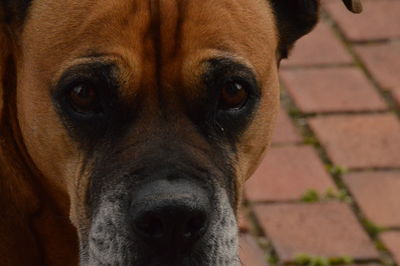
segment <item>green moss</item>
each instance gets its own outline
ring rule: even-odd
[[[302,197],[301,197],[300,201],[303,202],[310,203],[319,202],[321,198],[320,197],[319,193],[315,190],[311,189],[309,191],[308,189]]]
[[[349,172],[349,169],[347,167],[336,165],[328,165],[326,166],[329,173],[334,176],[343,175]]]
[[[332,188],[329,188],[325,193],[323,198],[329,200],[334,200],[334,199],[338,200],[342,202],[352,203],[352,199],[345,189],[341,189],[337,190]]]
[[[352,264],[354,263],[354,259],[352,257],[348,256],[340,256],[342,257],[338,257],[330,258],[330,261],[331,265],[343,265]]]
[[[379,250],[384,252],[388,252],[388,250],[384,244],[380,241],[376,241],[375,243],[375,247]]]
[[[302,142],[306,145],[317,146],[319,145],[318,139],[316,137],[312,136],[307,136],[304,138],[304,142]]]
[[[293,118],[300,118],[302,114],[300,110],[298,108],[294,107],[290,107],[288,111],[290,116]]]
[[[270,255],[268,258],[269,265],[270,264],[274,265],[278,264],[279,260],[277,256],[273,255]]]
[[[313,263],[317,266],[330,266],[331,264],[328,258],[322,257],[316,257],[314,261],[316,261]]]
[[[348,194],[346,190],[342,189],[337,190],[333,188],[328,188],[325,193],[321,195],[320,193],[313,189],[308,189],[300,199],[301,202],[312,203],[331,200],[338,200],[344,202],[351,203],[352,201],[351,197]]]
[[[364,227],[369,233],[371,235],[374,237],[377,237],[381,232],[385,231],[385,228],[379,226],[375,224],[371,221],[365,218],[364,217],[361,221]]]
[[[337,191],[333,188],[328,188],[325,193],[326,198],[330,199],[334,199],[337,198]]]
[[[294,260],[296,264],[300,265],[304,265],[310,262],[311,258],[311,256],[307,254],[303,253],[300,253],[296,255],[295,260]]]
[[[314,266],[325,266],[338,265],[342,265],[353,264],[354,260],[349,256],[334,257],[330,258],[325,257],[321,256],[313,256],[308,254],[300,253],[302,254],[298,254],[295,258],[295,262],[297,265]]]

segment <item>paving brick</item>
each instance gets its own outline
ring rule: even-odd
[[[324,117],[317,117],[309,120],[310,125],[327,152],[334,164],[350,168],[391,167],[400,167],[400,124],[394,114],[370,114],[368,115],[340,115]]]
[[[281,109],[279,113],[278,118],[277,124],[274,135],[272,139],[272,143],[275,144],[292,143],[296,143],[301,142],[302,139],[297,130],[291,121],[287,114],[285,110]]]
[[[400,77],[399,73],[400,65],[400,43],[385,43],[383,44],[373,44],[360,46],[356,46],[355,49],[356,51],[362,59],[366,66],[380,86],[386,89],[392,89],[399,86],[400,82]]]
[[[345,10],[341,1],[333,0],[329,0],[324,2],[326,9],[338,24],[348,39],[355,41],[361,41],[383,39],[400,38],[400,21],[399,17],[400,9],[400,1],[396,0],[367,0],[362,1],[364,7],[363,14],[355,15]]]
[[[282,204],[260,205],[255,207],[256,214],[260,221],[261,225],[271,240],[280,258],[285,262],[289,262],[294,260],[298,254],[302,253],[317,256],[333,257],[344,256],[350,256],[356,259],[375,259],[379,256],[367,234],[365,233],[350,208],[344,203],[329,202],[331,203],[299,204]]]
[[[393,256],[397,264],[400,265],[400,232],[396,231],[398,232],[386,232],[382,234],[381,235],[380,237],[383,242],[385,245],[389,250]]]
[[[356,173],[345,175],[344,180],[356,200],[362,211],[370,221],[377,225],[385,227],[400,227],[400,199],[399,195],[400,189],[400,172],[383,172],[379,173]]]
[[[308,113],[317,112],[335,112],[358,111],[364,111],[383,110],[387,107],[374,88],[360,70],[354,67],[337,67],[333,68],[285,70],[281,72],[282,79],[294,101],[301,111]]]
[[[313,189],[321,193],[325,192],[330,188],[335,188],[335,186],[313,148],[306,146],[286,146],[284,147],[275,147],[271,148],[264,160],[253,176],[245,186],[245,191],[247,199],[251,201],[269,201],[292,200],[299,200],[308,190]]]
[[[247,234],[242,234],[240,237],[240,251],[241,265],[246,266],[267,266],[266,258],[261,249],[257,244],[255,240],[251,235]]]
[[[315,65],[338,64],[348,64],[352,63],[352,58],[327,24],[321,21],[316,27],[313,32],[305,36],[296,43],[295,47],[291,53],[288,60],[282,61],[282,67],[291,66],[298,66],[302,65],[306,66]]]

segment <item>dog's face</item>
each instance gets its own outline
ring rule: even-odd
[[[290,1],[243,0],[167,0],[34,0],[28,9],[22,0],[8,6],[9,10],[22,10],[23,22],[18,17],[15,54],[17,119],[23,142],[35,166],[51,186],[61,194],[65,193],[70,201],[70,217],[79,234],[82,265],[234,265],[238,264],[236,212],[240,201],[244,181],[252,174],[268,145],[278,106],[279,95],[277,70],[279,61],[296,39],[310,30],[316,21],[317,3],[296,6],[298,12],[309,11],[307,19],[293,31],[287,21],[278,24],[278,20],[291,14],[283,11]],[[302,23],[300,16],[289,19]]]
[[[234,265],[237,261],[237,228],[235,214],[239,201],[243,182],[251,173],[268,143],[278,106],[277,47],[278,43],[274,17],[267,1],[262,0],[218,1],[165,1],[101,0],[57,1],[36,0],[33,5],[22,35],[23,58],[18,69],[18,118],[25,144],[32,159],[46,178],[61,190],[67,191],[71,202],[71,219],[79,231],[82,263],[93,265],[211,265],[217,261],[220,265]]]

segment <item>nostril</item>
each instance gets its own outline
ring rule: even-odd
[[[165,232],[164,227],[162,220],[155,216],[150,214],[142,216],[136,221],[135,225],[136,229],[142,236],[153,239],[162,238]]]
[[[197,238],[204,234],[207,228],[208,221],[206,215],[202,214],[198,214],[189,219],[184,227],[183,233],[183,237],[189,240]]]

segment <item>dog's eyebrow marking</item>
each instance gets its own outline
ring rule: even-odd
[[[125,62],[124,58],[120,55],[115,53],[104,53],[92,51],[88,51],[83,53],[73,60],[62,66],[58,72],[54,76],[52,83],[52,87],[55,87],[57,83],[65,73],[78,68],[82,66],[89,66],[94,64],[96,65],[100,64],[107,65],[114,64],[112,65],[118,66],[117,62],[121,61]]]
[[[215,69],[216,65],[223,66],[224,68],[229,70],[233,72],[233,73],[242,74],[246,76],[249,76],[257,80],[257,77],[256,72],[253,66],[244,60],[240,58],[238,58],[234,56],[229,56],[223,55],[225,56],[219,56],[211,58],[205,61],[211,64],[211,69],[209,69],[209,71]]]
[[[79,59],[77,60],[86,60],[86,62],[90,63],[92,60],[98,62],[103,62],[108,63],[111,61],[120,61],[124,62],[126,61],[124,57],[117,53],[112,53],[108,52],[106,53],[102,52],[98,52],[89,50],[90,51],[85,52],[77,58]]]
[[[84,59],[87,58],[103,58],[113,56],[121,57],[117,54],[104,53],[93,51],[88,51],[88,52],[79,57],[80,58]]]

